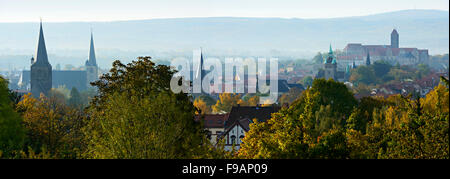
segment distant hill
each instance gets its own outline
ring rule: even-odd
[[[341,49],[348,43],[359,42],[365,44],[389,44],[390,40],[389,35],[393,28],[397,28],[400,35],[400,47],[428,48],[431,54],[449,53],[449,12],[434,10],[406,10],[400,11],[356,17],[321,19],[248,18],[232,17],[157,19],[127,21],[46,23],[44,18],[44,30],[47,48],[50,54],[65,57],[78,57],[82,62],[86,58],[88,51],[90,27],[94,28],[95,45],[97,49],[100,63],[110,64],[113,58],[129,57],[135,55],[152,55],[164,57],[190,54],[192,49],[202,47],[210,54],[217,55],[261,55],[304,56],[309,57],[320,51],[327,51],[330,42],[336,48]],[[0,55],[33,55],[37,40],[38,28],[38,23],[0,23]],[[0,58],[0,65],[4,65],[5,61]],[[28,64],[30,60],[26,59],[22,63]],[[61,63],[71,63],[66,61]]]

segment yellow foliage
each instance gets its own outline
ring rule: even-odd
[[[193,105],[201,111],[201,114],[209,114],[211,113],[211,109],[210,106],[207,106],[206,102],[201,99],[196,99],[198,100],[195,100]],[[197,110],[196,113],[197,114],[198,114]]]
[[[241,98],[241,96],[240,94],[222,93],[221,95],[220,93],[219,99],[216,103],[216,104],[212,106],[212,109],[214,113],[229,112],[233,106],[236,106]]]
[[[438,86],[426,95],[426,98],[422,98],[421,101],[422,106],[424,111],[429,113],[435,111],[439,111],[444,113],[448,113],[449,111],[449,93],[448,88],[440,84],[439,86]]]

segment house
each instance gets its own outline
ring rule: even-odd
[[[203,115],[196,115],[195,118],[196,121],[200,121],[200,119],[203,119],[204,128],[207,132],[208,133],[208,137],[210,140],[212,144],[216,144],[218,140],[218,136],[222,135],[224,131],[225,121],[227,120],[228,114],[205,114]]]
[[[250,124],[253,123],[253,119],[255,119],[259,122],[265,122],[271,118],[271,114],[279,111],[281,107],[272,107],[250,106],[241,106],[239,105],[232,108],[225,123],[225,129],[224,133],[220,137],[225,139],[225,150],[231,151],[234,145],[235,149],[239,151],[240,145],[245,135],[250,129]]]

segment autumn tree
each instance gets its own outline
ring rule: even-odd
[[[201,99],[197,98],[196,101],[195,99],[193,105],[198,109],[201,114],[210,114],[212,111],[210,106],[208,106],[206,102]]]
[[[345,129],[344,130],[345,120],[350,114],[357,102],[354,98],[352,93],[348,90],[344,84],[336,82],[332,80],[316,79],[313,83],[312,87],[304,91],[300,97],[288,108],[283,108],[277,113],[273,114],[271,119],[263,123],[256,122],[250,125],[250,130],[246,135],[241,146],[239,153],[239,157],[244,158],[348,158],[349,154],[346,144]]]
[[[237,105],[241,98],[241,95],[239,94],[226,93],[222,93],[221,95],[220,93],[219,99],[213,107],[212,105],[212,109],[214,113],[230,112],[232,107]]]
[[[79,111],[69,107],[62,103],[57,99],[51,97],[49,98],[42,95],[37,99],[31,96],[31,94],[27,94],[17,106],[17,111],[19,111],[23,119],[23,124],[27,132],[26,144],[27,148],[23,149],[28,153],[32,152],[39,153],[45,151],[49,153],[52,158],[76,158],[80,156],[80,150],[82,150],[81,131],[82,125],[83,127],[84,115]]]
[[[300,97],[302,91],[299,88],[295,87],[290,89],[289,89],[288,93],[282,94],[280,98],[279,99],[279,103],[283,105],[286,104],[290,104],[296,100],[296,99]]]
[[[395,95],[390,97],[384,101],[377,99],[368,100],[375,102],[366,103],[366,106],[373,106],[369,108],[360,106],[358,110],[373,108],[372,115],[365,116],[372,121],[367,122],[366,129],[353,129],[358,125],[354,125],[347,130],[348,143],[351,153],[352,158],[395,159],[441,159],[449,157],[448,118],[448,106],[449,102],[448,97],[448,86],[439,85],[424,98],[414,98],[410,96]],[[358,113],[353,113],[349,120],[355,115],[358,116]],[[369,114],[371,110],[366,110],[365,115]]]
[[[260,98],[259,94],[248,94],[245,96],[241,98],[243,99],[239,99],[237,103],[238,104],[241,106],[257,106],[259,103]]]

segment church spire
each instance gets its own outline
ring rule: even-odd
[[[332,47],[330,43],[329,52],[329,54],[332,55],[333,53]]]
[[[200,48],[200,62],[197,68],[197,71],[195,77],[201,80],[203,79],[204,74],[203,67],[204,61],[203,57],[202,48]]]
[[[95,52],[94,43],[92,29],[91,30],[91,34],[90,45],[89,56],[87,64],[91,66],[97,66],[96,61]]]
[[[45,43],[43,31],[42,24],[42,20],[41,18],[40,24],[40,28],[38,40],[36,52],[34,60],[34,63],[48,63],[48,58]]]
[[[371,65],[370,57],[370,53],[368,51],[366,59],[366,64],[367,66]]]

